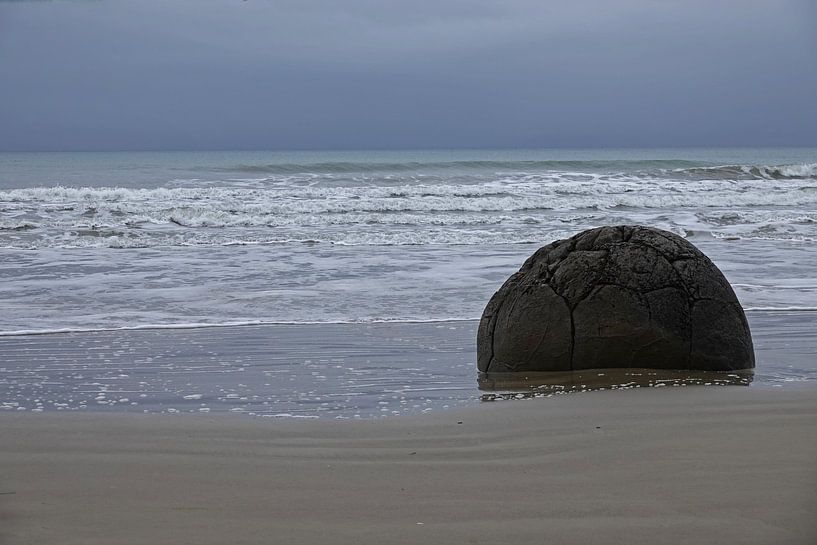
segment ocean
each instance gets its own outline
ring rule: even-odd
[[[0,366],[0,406],[16,409],[125,408],[135,410],[173,410],[234,409],[262,414],[343,416],[397,414],[477,400],[472,331],[489,297],[537,247],[601,224],[645,224],[668,230],[688,238],[722,268],[753,323],[776,324],[786,315],[808,332],[817,299],[817,149],[654,149],[650,150],[471,150],[451,151],[0,153],[0,348],[6,355]],[[782,383],[815,380],[801,357],[793,366],[758,368],[758,376]],[[244,362],[243,373],[259,371],[253,381],[227,376]],[[410,346],[424,351],[421,362],[399,356]],[[224,340],[198,352],[197,360],[183,349]],[[446,365],[435,367],[433,353],[441,345]],[[282,386],[273,377],[293,383],[285,404]],[[365,378],[375,385],[354,396]],[[175,354],[177,366],[157,365]],[[387,397],[378,381],[390,376]],[[206,367],[220,378],[204,380]]]

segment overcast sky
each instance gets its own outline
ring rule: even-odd
[[[571,147],[817,145],[817,1],[813,0],[321,0],[141,0],[1,1],[0,6],[0,150],[461,148],[474,147]]]

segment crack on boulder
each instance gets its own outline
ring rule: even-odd
[[[696,260],[700,259],[700,256],[695,256],[690,255],[686,256],[680,256],[673,259],[672,258],[671,264],[675,265],[676,263],[680,262]]]
[[[570,369],[573,370],[573,357],[575,345],[575,326],[573,312],[573,308],[570,306],[569,301],[551,286],[551,288],[556,295],[562,300],[566,307],[568,311],[570,323],[570,336],[569,353]]]
[[[637,241],[628,240],[628,241],[620,243],[623,244],[627,244],[632,246],[636,246],[640,247],[654,251],[666,260],[671,265],[673,258],[665,253],[664,251],[659,248]]]
[[[603,274],[609,262],[610,258],[609,249],[580,250],[567,255],[573,255],[579,252],[592,253],[594,254],[603,253],[603,257],[599,258],[599,265],[595,269],[595,279],[587,283],[587,289],[583,290],[585,293],[577,298],[569,297],[564,293],[567,286],[558,285],[556,281],[556,276],[567,257],[558,263],[555,269],[551,275],[548,282],[553,291],[562,296],[571,311],[595,289],[595,287],[601,284],[600,278]]]
[[[674,285],[670,284],[670,285],[663,286],[640,292],[641,294],[646,295],[668,289],[674,289],[682,291],[686,293],[686,288],[684,284],[680,283],[681,284]]]
[[[689,346],[687,355],[686,370],[691,370],[692,368],[693,351],[694,347],[693,337],[692,324],[690,324],[689,339]],[[692,305],[690,305],[690,318],[692,314]]]
[[[501,311],[507,300],[506,294],[511,288],[517,284],[522,275],[518,272],[510,276],[500,289],[491,298],[480,321],[478,332],[478,361],[480,357],[480,344],[487,343],[488,349],[488,361],[484,368],[487,373],[494,362],[495,356],[495,351],[494,347],[495,339],[496,322]],[[485,331],[482,331],[482,327],[486,320]]]

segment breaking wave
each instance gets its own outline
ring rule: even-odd
[[[72,187],[42,187],[0,191],[0,210],[7,212],[34,208],[48,212],[105,209],[124,214],[177,209],[222,211],[228,214],[248,213],[271,214],[305,214],[375,212],[515,211],[543,209],[564,210],[622,206],[648,208],[776,205],[781,206],[813,204],[817,202],[817,179],[789,177],[791,183],[770,184],[759,180],[746,180],[737,185],[723,180],[677,180],[595,177],[584,180],[527,175],[508,178],[500,178],[481,183],[404,183],[387,185],[363,184],[339,187],[314,186],[163,188],[147,189]]]
[[[307,164],[239,165],[277,175],[206,182],[173,180],[159,188],[53,186],[0,190],[0,247],[27,248],[50,247],[131,247],[314,243],[348,245],[515,244],[540,241],[558,231],[573,231],[609,222],[649,223],[687,234],[706,233],[725,240],[762,239],[789,241],[817,241],[817,163],[775,166],[708,166],[686,161],[651,161],[466,161],[419,163],[319,163],[308,165],[312,174],[324,170],[327,174],[312,180],[290,174],[306,169]],[[365,170],[407,170],[407,175],[378,175],[356,179],[342,173]],[[452,170],[448,174],[417,175],[425,167]],[[462,175],[471,167],[480,174]]]
[[[510,161],[488,160],[465,161],[353,162],[275,163],[241,164],[219,167],[201,167],[192,170],[227,173],[274,174],[292,174],[369,173],[441,171],[517,171],[532,172],[545,170],[560,171],[619,172],[658,169],[677,169],[692,168],[700,163],[691,161],[675,160],[642,160],[638,161],[618,160],[597,160],[593,161],[573,160],[522,160]]]
[[[240,164],[215,167],[195,167],[190,170],[218,173],[269,175],[342,175],[356,174],[363,175],[414,173],[482,173],[517,172],[537,174],[547,172],[633,175],[642,177],[663,176],[698,179],[744,180],[751,179],[783,180],[788,179],[812,179],[817,177],[817,163],[790,164],[786,165],[738,164],[729,165],[703,164],[698,161],[674,160],[533,160],[498,161],[494,160],[475,160],[471,161],[378,162],[354,162],[274,163]]]
[[[672,171],[677,174],[700,178],[723,179],[751,179],[784,180],[788,179],[797,180],[817,179],[817,163],[804,164],[782,165],[777,166],[761,165],[731,165],[704,167],[678,168]]]

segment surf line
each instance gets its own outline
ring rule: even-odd
[[[67,328],[0,331],[0,337],[49,335],[64,334],[152,330],[177,330],[215,328],[265,326],[291,326],[324,325],[409,324],[422,324],[476,322],[480,318],[440,318],[438,319],[371,319],[320,321],[243,321],[216,323],[147,324],[130,326],[90,328]]]

